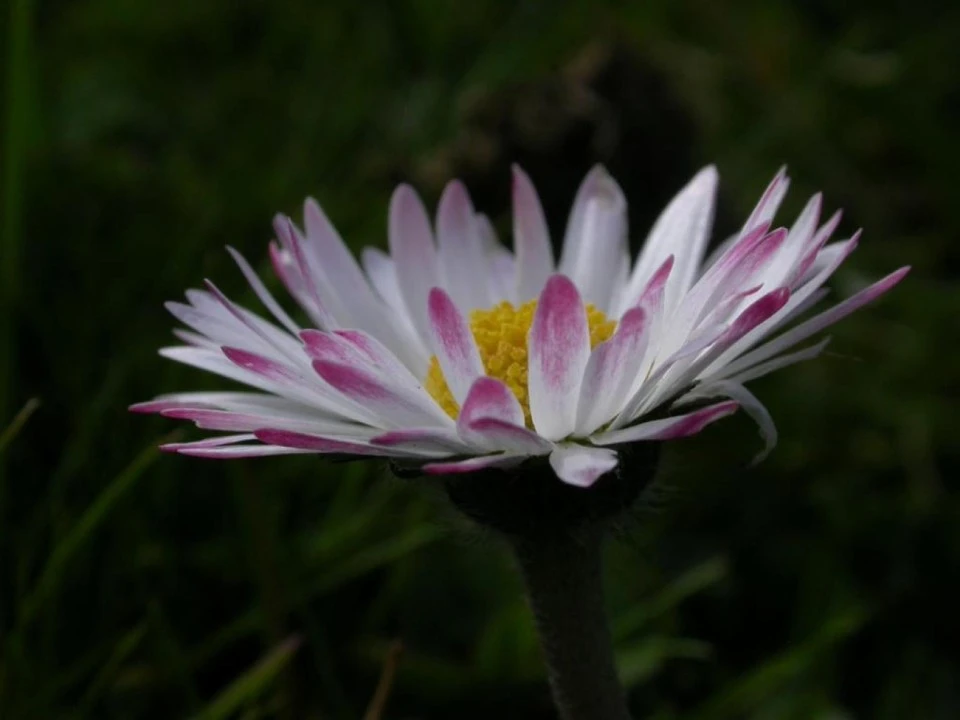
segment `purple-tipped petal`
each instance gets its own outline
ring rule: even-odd
[[[590,340],[585,308],[576,287],[568,278],[562,275],[554,275],[548,281],[538,303],[528,339],[528,374],[530,407],[534,426],[539,434],[549,440],[560,440],[574,431],[576,424],[576,410],[581,382],[590,354]]]
[[[585,488],[592,486],[600,477],[616,468],[619,459],[615,451],[604,448],[593,448],[576,445],[558,446],[550,455],[549,462],[560,480],[570,485]]]
[[[633,426],[596,435],[590,439],[596,445],[605,446],[638,441],[669,440],[682,438],[698,433],[707,425],[736,411],[738,407],[737,402],[724,402],[701,409],[685,415],[641,423]]]
[[[484,374],[484,368],[475,342],[468,323],[451,298],[441,289],[435,288],[430,291],[428,305],[431,333],[435,353],[451,393],[458,403],[462,404],[476,378]]]
[[[536,190],[526,173],[518,166],[513,165],[513,196],[514,244],[516,255],[516,292],[518,302],[522,303],[538,297],[554,269],[554,262],[547,223]]]

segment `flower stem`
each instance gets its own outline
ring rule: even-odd
[[[604,609],[601,564],[602,530],[594,528],[583,528],[577,534],[559,533],[509,538],[525,582],[529,602],[534,615],[547,667],[552,695],[561,720],[631,720],[617,675],[611,639]]]

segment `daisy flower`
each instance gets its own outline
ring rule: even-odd
[[[841,217],[839,211],[821,223],[821,196],[812,197],[789,229],[772,224],[790,182],[783,170],[775,177],[740,230],[706,258],[718,176],[713,166],[700,171],[660,214],[633,264],[629,255],[626,198],[603,167],[587,174],[572,205],[559,259],[555,260],[543,211],[532,182],[518,167],[513,170],[513,252],[499,241],[489,220],[475,210],[463,184],[453,180],[442,193],[434,224],[414,190],[404,184],[394,191],[389,210],[388,253],[368,247],[356,261],[316,201],[306,201],[302,229],[286,216],[276,216],[270,255],[275,272],[310,324],[304,328],[287,313],[240,254],[228,248],[271,319],[238,306],[211,282],[166,307],[187,328],[175,331],[183,345],[161,349],[161,355],[247,385],[250,391],[177,393],[133,406],[133,410],[193,421],[201,429],[229,433],[198,441],[166,445],[165,450],[201,457],[232,458],[300,453],[387,457],[434,474],[463,473],[546,457],[560,481],[585,488],[618,465],[618,449],[628,444],[684,438],[741,407],[757,422],[767,451],[777,442],[774,423],[761,402],[744,387],[746,382],[822,352],[827,340],[794,351],[797,345],[892,288],[909,270],[904,267],[834,306],[797,323],[827,292],[822,286],[858,244],[859,235],[829,243]]]

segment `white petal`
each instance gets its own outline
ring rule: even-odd
[[[565,256],[567,263],[564,272],[577,286],[585,302],[593,304],[605,313],[610,313],[613,298],[619,298],[621,290],[617,281],[622,279],[622,273],[629,263],[627,240],[627,203],[620,188],[606,172],[597,173],[583,204],[582,217],[578,217],[579,237],[572,239],[571,249]]]
[[[392,257],[394,261],[397,283],[409,316],[425,344],[430,343],[430,325],[427,308],[427,299],[430,289],[440,285],[439,262],[428,217],[422,203],[414,190],[405,184],[396,189],[391,199],[389,221],[389,243]]]
[[[441,289],[435,288],[429,294],[428,307],[434,351],[452,395],[458,404],[462,404],[475,380],[484,374],[484,368],[474,339],[466,320],[451,298]]]
[[[472,203],[463,184],[454,180],[446,186],[440,200],[437,215],[437,232],[440,263],[445,287],[462,312],[492,306],[492,294],[488,285],[489,271],[487,259]]]
[[[528,177],[518,166],[513,165],[513,197],[514,243],[517,267],[516,284],[516,300],[521,303],[537,298],[554,269],[554,262],[547,223],[536,190]]]
[[[619,459],[615,451],[604,448],[593,448],[576,445],[566,445],[557,447],[550,455],[549,462],[560,480],[570,485],[586,488],[592,486],[600,477],[616,468]]]
[[[776,445],[778,437],[776,427],[769,412],[761,402],[748,390],[741,383],[725,380],[699,386],[692,392],[679,400],[677,404],[699,399],[717,397],[726,397],[735,401],[757,424],[764,446],[760,453],[755,456],[752,462],[756,464],[766,458]]]
[[[483,451],[496,451],[500,450],[528,455],[540,455],[549,453],[553,445],[525,427],[523,410],[513,393],[505,384],[495,378],[483,376],[474,382],[464,403],[457,421],[457,428],[461,438]]]
[[[574,431],[576,424],[576,413],[580,386],[590,353],[590,341],[586,313],[578,291],[572,282],[564,275],[554,275],[548,281],[538,302],[528,340],[528,379],[530,407],[534,426],[540,435],[549,440],[560,440]]]
[[[246,279],[264,305],[278,321],[291,333],[298,334],[299,328],[279,304],[260,279],[257,274],[246,260],[237,250],[229,246],[226,248],[240,268]]]
[[[641,441],[680,439],[698,433],[709,423],[733,413],[738,408],[735,402],[726,402],[700,409],[689,414],[641,423],[625,428],[601,433],[590,438],[594,444],[602,446]]]
[[[462,461],[440,462],[433,462],[423,466],[423,470],[428,474],[437,475],[470,473],[491,468],[504,468],[514,466],[526,459],[525,455],[499,454],[470,458]]]
[[[644,358],[644,352],[648,337],[647,313],[642,308],[632,308],[622,317],[613,336],[593,349],[584,372],[577,412],[576,434],[580,436],[588,435],[615,416],[622,408]]]
[[[652,275],[671,254],[675,257],[675,262],[665,294],[665,306],[670,313],[691,286],[700,268],[712,225],[714,210],[714,200],[718,179],[717,171],[712,165],[700,171],[675,197],[656,221],[643,246],[624,295],[621,310],[633,306]]]

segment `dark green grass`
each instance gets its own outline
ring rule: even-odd
[[[0,203],[0,426],[12,428],[0,440],[0,718],[361,718],[395,639],[404,644],[386,718],[550,718],[533,629],[514,574],[495,539],[464,529],[428,482],[393,480],[377,466],[332,464],[315,458],[281,458],[223,464],[159,455],[158,442],[199,435],[187,426],[127,414],[127,405],[162,392],[216,386],[216,381],[155,356],[173,324],[160,304],[209,277],[238,301],[253,299],[222,246],[233,244],[264,270],[272,213],[294,211],[307,193],[319,198],[352,247],[385,244],[386,202],[396,181],[412,180],[432,202],[449,176],[464,176],[500,229],[508,230],[508,162],[521,160],[544,191],[551,224],[559,228],[577,177],[595,160],[607,162],[629,193],[633,240],[640,240],[658,208],[701,163],[717,162],[722,180],[721,232],[732,230],[780,164],[789,163],[795,184],[782,219],[787,224],[810,193],[823,189],[829,208],[846,207],[843,235],[865,226],[862,246],[832,283],[838,297],[907,262],[916,269],[894,294],[838,326],[826,356],[755,384],[779,424],[782,443],[762,467],[746,468],[760,442],[746,418],[731,419],[665,453],[658,492],[627,522],[609,558],[609,595],[621,669],[638,716],[660,718],[952,718],[960,714],[957,618],[960,547],[956,415],[960,251],[957,11],[902,15],[872,4],[840,11],[828,3],[722,8],[716,3],[481,2],[451,7],[426,1],[233,3],[13,0],[0,7],[4,69]]]

